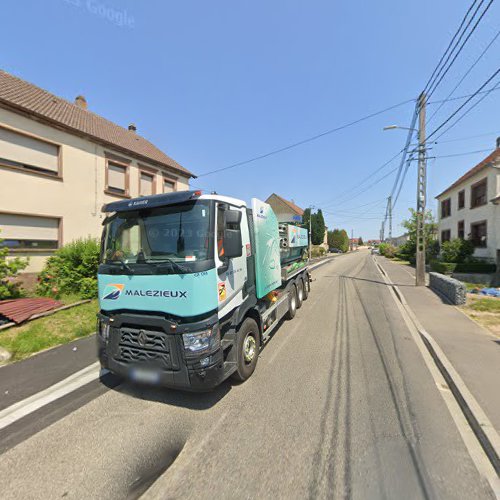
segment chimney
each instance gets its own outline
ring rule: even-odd
[[[74,104],[83,109],[87,109],[87,102],[84,96],[80,95],[78,95],[75,99],[75,100]]]
[[[497,149],[500,148],[500,137],[497,137],[496,142],[496,147]]]
[[[130,125],[129,123],[128,130],[135,133],[137,130],[136,125],[134,123],[131,123]]]

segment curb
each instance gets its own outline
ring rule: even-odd
[[[494,427],[451,363],[432,336],[425,330],[406,301],[401,291],[390,279],[388,275],[376,260],[375,264],[386,282],[391,288],[416,329],[425,346],[439,371],[448,385],[455,399],[497,475],[500,476],[500,438]]]

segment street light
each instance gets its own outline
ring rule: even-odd
[[[388,125],[390,126],[385,126],[383,129],[383,131],[399,129],[415,131],[417,131],[417,129],[411,128],[395,125]]]

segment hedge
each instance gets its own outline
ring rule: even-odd
[[[430,264],[432,272],[433,271],[442,274],[449,275],[453,273],[458,265],[458,264],[454,263],[440,262],[442,261],[433,260]]]
[[[468,273],[492,273],[496,272],[496,265],[491,263],[483,262],[475,262],[471,263],[460,263],[456,265],[455,272]]]
[[[443,274],[452,274],[453,272],[462,273],[492,273],[496,271],[496,265],[494,264],[484,262],[464,263],[456,263],[444,262],[435,260],[430,262],[431,270]]]

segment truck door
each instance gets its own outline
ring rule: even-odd
[[[216,231],[215,260],[217,268],[218,281],[217,285],[218,289],[219,317],[221,318],[240,305],[244,300],[245,284],[248,278],[247,267],[247,253],[251,251],[246,207],[238,207],[225,203],[218,202],[216,208]],[[234,241],[228,241],[230,237],[238,238],[238,230],[241,236],[241,251],[235,252]],[[228,253],[230,246],[232,254]],[[239,241],[236,247],[240,247]]]

